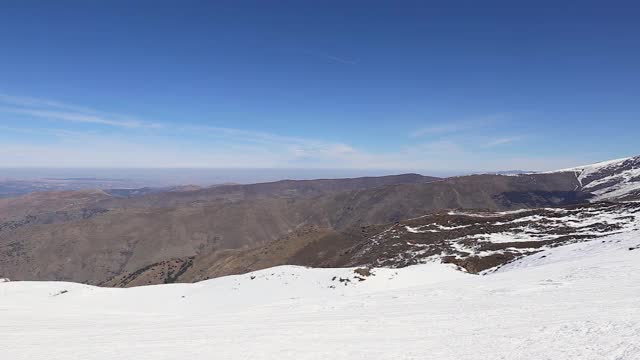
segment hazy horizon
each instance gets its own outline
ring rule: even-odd
[[[114,180],[133,185],[146,186],[197,185],[203,186],[230,183],[244,184],[284,180],[304,180],[334,178],[341,178],[394,175],[410,173],[416,173],[427,176],[443,177],[467,174],[466,172],[454,173],[437,172],[429,173],[423,171],[394,169],[307,169],[227,168],[202,168],[198,169],[186,168],[29,168],[6,168],[0,167],[0,178],[20,180],[68,180],[73,179],[92,180]]]

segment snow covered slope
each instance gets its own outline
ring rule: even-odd
[[[559,170],[555,172],[565,172],[574,171],[582,187],[581,191],[590,192],[596,195],[593,201],[605,200],[640,199],[640,156],[628,158],[609,161],[567,169]]]
[[[432,214],[391,224],[382,231],[358,243],[347,256],[351,257],[350,265],[377,267],[400,267],[431,262],[453,263],[472,273],[491,271],[520,257],[533,254],[545,249],[621,233],[640,231],[640,202],[598,202],[564,207],[497,212],[477,211],[451,211]]]
[[[489,275],[479,276],[456,271],[449,265],[431,263],[399,269],[374,269],[372,274],[352,269],[311,269],[288,266],[190,284],[159,285],[126,289],[101,288],[63,282],[0,282],[0,354],[2,359],[154,359],[558,359],[640,359],[640,231],[634,230],[590,241],[552,248],[509,264]]]

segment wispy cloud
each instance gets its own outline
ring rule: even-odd
[[[30,97],[10,95],[6,94],[0,94],[0,103],[7,104],[24,107],[43,108],[51,108],[75,111],[82,112],[94,112],[96,111],[86,107],[78,106],[64,103],[54,100]]]
[[[474,126],[470,123],[466,122],[458,122],[454,123],[447,123],[429,126],[418,129],[414,131],[410,134],[410,137],[421,137],[433,135],[437,135],[453,133],[463,131],[468,129]]]
[[[358,153],[354,148],[346,144],[309,138],[286,136],[270,133],[231,128],[221,127],[200,126],[198,127],[182,127],[181,131],[197,132],[201,135],[212,136],[237,143],[246,143],[257,144],[264,147],[262,149],[275,149],[280,152],[292,162],[297,163],[301,161],[307,161],[311,162],[316,161],[338,161],[353,156]]]
[[[352,59],[344,57],[338,56],[333,55],[325,53],[312,51],[309,51],[305,53],[312,56],[313,56],[317,58],[323,59],[330,62],[348,65],[356,65],[361,61],[358,59]]]
[[[488,147],[492,147],[511,144],[522,140],[524,138],[521,136],[514,136],[510,137],[504,137],[495,139],[490,141],[484,146]]]
[[[247,142],[258,143],[278,143],[301,144],[307,144],[311,142],[320,142],[304,138],[286,136],[270,133],[233,128],[212,126],[181,126],[178,130],[185,132],[196,132],[212,136],[224,138],[233,138]]]
[[[485,116],[462,120],[453,121],[431,124],[412,131],[408,136],[414,138],[450,134],[468,131],[473,129],[484,128],[492,126],[501,121],[503,121],[508,117],[504,114],[494,114]]]
[[[490,116],[463,121],[429,125],[414,132],[415,141],[395,147],[375,148],[358,147],[339,141],[220,126],[199,126],[194,124],[171,122],[151,132],[145,129],[157,125],[130,117],[99,112],[90,109],[48,100],[8,96],[4,95],[0,99],[0,112],[20,114],[26,116],[55,120],[55,128],[37,128],[24,121],[2,124],[0,135],[0,166],[126,167],[289,168],[400,169],[412,171],[475,171],[518,168],[541,170],[572,166],[587,160],[572,161],[564,159],[519,156],[508,152],[498,151],[493,148],[522,140],[522,136],[489,137],[477,134],[473,129],[489,130],[504,117]],[[123,128],[128,131],[104,131],[100,127],[70,126],[74,122],[98,124]]]
[[[0,107],[0,112],[17,114],[53,120],[59,120],[71,122],[88,123],[106,125],[119,127],[132,128],[140,128],[144,127],[155,128],[162,127],[158,124],[154,124],[136,120],[118,120],[105,117],[98,115],[86,114],[73,112],[69,112],[50,110],[28,109],[14,108]]]
[[[7,132],[25,134],[44,135],[52,137],[65,138],[69,138],[73,137],[78,138],[82,138],[91,135],[96,135],[96,132],[91,130],[85,131],[76,131],[64,129],[54,128],[45,128],[25,127],[21,127],[0,125],[0,130]]]
[[[51,120],[56,120],[70,122],[97,124],[117,127],[132,128],[161,128],[161,124],[139,120],[125,115],[104,113],[89,108],[71,105],[52,100],[8,95],[4,94],[0,94],[0,112],[9,113]]]

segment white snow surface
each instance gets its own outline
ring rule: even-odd
[[[374,275],[360,282],[352,269],[313,269],[291,266],[277,267],[243,275],[220,278],[193,284],[158,285],[126,289],[111,289],[64,282],[0,282],[0,359],[64,359],[138,359],[569,359],[640,360],[640,230],[590,241],[549,249],[505,266],[493,274],[482,276],[460,272],[447,265],[432,263],[400,269],[374,269]]]
[[[591,201],[614,200],[619,199],[631,193],[640,191],[640,181],[634,180],[640,178],[640,166],[637,166],[640,162],[637,158],[629,157],[592,164],[554,171],[552,172],[575,172],[583,191],[592,192],[595,196]],[[630,161],[635,161],[636,166],[626,170],[622,170],[624,164]],[[610,172],[614,172],[612,174],[598,178],[598,174],[606,174]],[[593,177],[597,179],[588,181],[586,180]]]
[[[627,158],[622,158],[604,161],[596,163],[568,168],[552,171],[553,172],[557,172],[580,171],[586,171],[584,170],[592,171],[601,169],[606,167],[613,166],[618,166],[628,160],[632,159],[632,157],[625,157]]]

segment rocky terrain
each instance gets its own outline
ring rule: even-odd
[[[565,171],[574,172],[580,184],[580,189],[587,192],[594,194],[593,201],[606,200],[631,200],[640,198],[640,157],[634,157],[609,161],[560,171]]]
[[[240,274],[279,265],[291,264],[318,267],[354,267],[371,268],[378,267],[397,268],[426,263],[451,263],[468,273],[485,273],[495,271],[514,260],[554,247],[640,230],[640,202],[628,202],[620,203],[600,202],[566,207],[500,212],[474,211],[444,211],[391,224],[367,226],[338,231],[314,227],[304,228],[275,241],[251,249],[235,250],[162,261],[112,279],[102,284],[110,286],[131,286],[181,281],[191,282],[224,275]]]
[[[389,227],[382,232],[359,243],[350,250],[349,264],[372,267],[403,267],[432,261],[456,264],[467,272],[476,273],[496,270],[515,259],[540,252],[541,250],[616,234],[640,230],[640,203],[597,203],[590,205],[582,205],[560,208],[545,208],[532,210],[491,213],[487,212],[452,211],[400,222]]]
[[[478,276],[459,271],[451,264],[430,263],[400,268],[377,268],[369,269],[280,266],[240,275],[223,277],[192,284],[175,284],[115,289],[64,282],[0,282],[0,347],[3,358],[15,360],[52,359],[85,359],[106,360],[121,359],[123,353],[132,358],[146,360],[191,358],[196,359],[386,359],[530,359],[631,360],[640,358],[640,314],[637,309],[640,290],[640,235],[636,230],[582,242],[544,249],[539,253],[516,260],[485,276]],[[444,230],[428,224],[423,230]]]
[[[98,191],[42,193],[0,200],[0,275],[14,279],[65,280],[105,285],[122,286],[200,280],[284,264],[327,267],[344,266],[403,266],[435,260],[453,263],[470,272],[479,272],[496,267],[544,247],[624,230],[636,219],[633,210],[616,208],[621,200],[637,199],[635,191],[638,157],[542,174],[494,175],[489,174],[440,179],[411,174],[377,178],[289,181],[247,185],[227,185],[201,189],[181,189],[135,194]],[[509,235],[522,236],[522,241],[502,242],[494,240]],[[589,221],[582,218],[591,214],[600,216]],[[571,226],[578,216],[580,230]],[[553,225],[541,229],[542,220]],[[603,203],[610,196],[615,203]],[[531,213],[514,211],[529,209]]]

